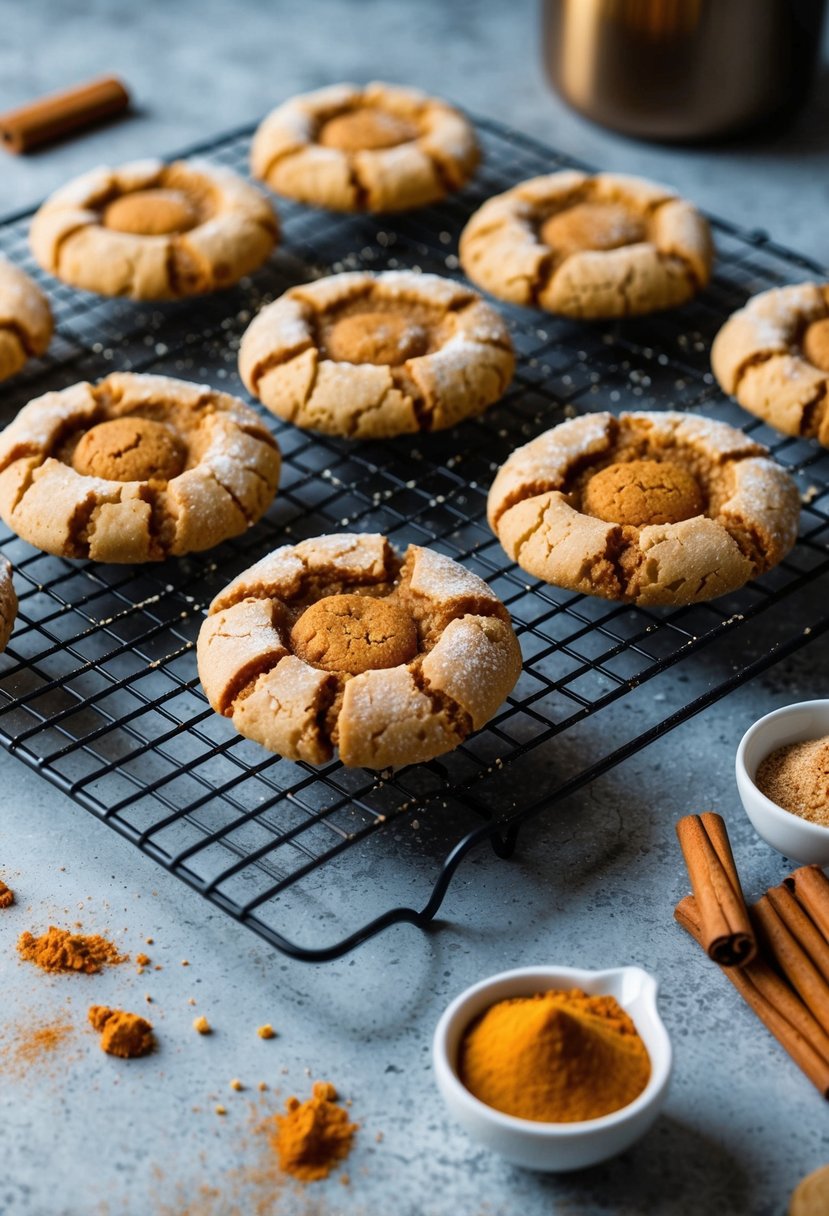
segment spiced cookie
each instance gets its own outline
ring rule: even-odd
[[[272,207],[258,189],[228,169],[197,160],[166,163],[144,159],[116,168],[100,167],[68,183],[52,195],[35,214],[30,231],[30,245],[41,267],[73,286],[104,295],[159,300],[190,296],[228,287],[264,263],[278,239],[278,224]]]
[[[608,413],[589,414],[563,423],[514,451],[499,471],[488,495],[488,519],[506,551],[524,570],[548,582],[578,592],[646,605],[677,605],[711,599],[734,590],[779,562],[796,542],[800,499],[792,478],[767,456],[767,450],[725,423],[687,414],[638,412],[615,417]]]
[[[362,88],[349,84],[332,86],[292,98],[267,115],[254,136],[251,153],[252,173],[278,193],[308,204],[338,211],[394,212],[423,206],[437,201],[463,186],[477,167],[479,152],[472,127],[458,111],[444,102],[413,89],[374,82]]]
[[[19,371],[30,357],[39,357],[45,353],[51,340],[53,329],[52,316],[47,297],[29,276],[4,258],[0,256],[0,382]]]
[[[588,175],[568,170],[528,180],[485,202],[467,223],[460,240],[461,265],[471,280],[500,299],[562,315],[591,319],[639,315],[682,305],[709,282],[713,253],[709,225],[696,209],[666,188],[643,179],[613,174]]]
[[[0,558],[0,652],[5,651],[12,632],[18,609],[18,602],[13,583],[13,572],[11,564],[4,558]]]
[[[786,434],[817,439],[824,446],[829,446],[829,284],[808,283],[774,289],[755,296],[726,322],[715,338],[711,354],[712,368],[721,387],[736,398],[740,405]]]
[[[29,402],[0,436],[0,516],[21,538],[49,553],[72,558],[88,558],[111,563],[139,563],[206,549],[240,533],[261,517],[274,497],[279,478],[280,456],[276,442],[254,412],[236,398],[204,386],[161,376],[115,373],[95,385],[83,382]]]
[[[213,600],[198,639],[199,675],[211,706],[232,720],[239,733],[286,757],[319,764],[331,759],[335,746],[344,765],[377,769],[424,761],[451,750],[490,719],[515,684],[521,669],[521,654],[506,608],[484,582],[441,554],[412,544],[401,561],[382,534],[342,534],[318,537],[278,549],[238,577]]]
[[[259,313],[242,338],[239,357],[240,375],[246,387],[276,415],[306,429],[355,438],[379,438],[425,430],[443,429],[483,411],[503,394],[513,374],[515,362],[509,334],[501,317],[470,289],[438,276],[408,272],[344,273],[293,288]]]

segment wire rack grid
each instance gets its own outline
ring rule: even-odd
[[[432,922],[461,858],[486,838],[500,855],[510,855],[522,824],[778,660],[828,631],[829,454],[811,443],[782,437],[722,398],[708,369],[709,344],[724,318],[753,291],[827,273],[820,267],[754,234],[714,220],[719,264],[711,287],[680,312],[610,324],[583,324],[506,307],[520,364],[512,387],[497,407],[449,432],[360,444],[305,433],[268,417],[285,457],[280,492],[263,522],[210,553],[143,567],[113,567],[48,557],[3,530],[2,549],[14,564],[21,611],[8,651],[0,659],[0,743],[149,855],[285,953],[310,962],[337,957],[392,924]],[[210,711],[197,680],[194,645],[205,607],[226,581],[278,544],[338,530],[384,531],[399,549],[411,542],[433,545],[487,579],[511,610],[524,655],[524,675],[495,720],[452,753],[429,764],[382,774],[286,761],[237,736],[228,722]],[[485,524],[485,498],[494,470],[512,448],[575,412],[664,407],[697,409],[739,425],[767,444],[800,483],[804,504],[800,543],[776,571],[724,600],[670,611],[638,609],[573,594],[531,580],[507,558]],[[163,306],[108,300],[72,290],[40,272],[27,249],[27,214],[0,221],[0,250],[48,288],[58,329],[47,358],[30,365],[3,393],[4,421],[31,396],[115,370],[153,370],[243,393],[234,368],[240,335],[259,306],[296,282],[339,270],[408,267],[458,276],[457,239],[465,220],[485,198],[528,176],[574,165],[574,161],[490,121],[481,121],[484,165],[470,188],[442,204],[395,218],[332,215],[279,201],[283,246],[267,266],[239,287],[212,297]],[[245,173],[252,127],[187,150]],[[704,676],[681,697],[653,692],[665,674],[688,668]],[[605,712],[624,699],[629,728],[607,733]]]

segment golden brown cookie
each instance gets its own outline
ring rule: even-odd
[[[270,113],[255,133],[251,153],[252,172],[276,192],[308,204],[340,211],[389,212],[417,208],[437,201],[466,184],[477,166],[479,154],[474,132],[467,120],[449,104],[413,89],[374,82],[362,88],[347,83],[294,97]]]
[[[53,330],[52,314],[47,297],[29,276],[0,255],[0,381],[7,379],[20,370],[29,358],[42,356],[48,348]]]
[[[449,427],[465,418],[479,414],[503,394],[514,372],[514,358],[508,330],[499,315],[469,288],[438,276],[408,272],[345,273],[293,288],[260,312],[241,339],[239,373],[247,388],[278,416],[310,430],[356,438],[376,438]]]
[[[100,167],[68,183],[52,195],[35,214],[30,231],[30,244],[40,266],[72,286],[109,296],[126,296],[136,299],[170,299],[206,293],[230,286],[265,262],[278,238],[278,224],[272,206],[256,187],[228,169],[197,160],[175,162],[167,165],[155,160],[141,160],[116,168]]]
[[[732,315],[716,336],[711,353],[712,368],[721,387],[736,398],[740,405],[786,434],[817,439],[824,446],[829,447],[829,284],[806,283],[771,290],[755,296],[741,309]]]
[[[280,456],[276,442],[255,413],[238,399],[205,386],[161,376],[115,373],[95,385],[83,382],[31,401],[0,435],[0,517],[26,541],[54,555],[116,563],[138,563],[206,549],[243,532],[261,517],[274,497],[279,478]]]
[[[692,603],[726,594],[780,562],[796,542],[800,503],[797,488],[787,473],[768,457],[767,450],[727,424],[691,414],[638,412],[615,417],[608,413],[588,414],[558,425],[512,453],[496,476],[488,497],[488,520],[506,551],[523,569],[545,581],[577,592],[646,605]]]
[[[826,1216],[829,1211],[829,1165],[823,1165],[802,1179],[792,1194],[788,1210],[788,1216]]]
[[[666,188],[640,178],[611,174],[590,175],[567,170],[525,181],[488,201],[472,216],[460,237],[461,266],[472,281],[500,299],[562,315],[592,319],[639,315],[682,305],[708,283],[714,254],[708,223],[695,208]]]
[[[18,609],[18,602],[13,582],[13,568],[6,558],[0,558],[0,652],[5,650],[12,632]]]
[[[522,656],[505,607],[484,582],[442,554],[411,545],[401,561],[383,535],[340,534],[318,537],[278,549],[239,576],[213,600],[198,639],[199,675],[211,706],[232,720],[238,732],[285,757],[318,765],[330,759],[336,747],[344,765],[377,769],[425,761],[452,749],[491,718],[520,675]]]

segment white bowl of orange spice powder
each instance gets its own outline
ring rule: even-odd
[[[502,973],[469,988],[452,1002],[438,1023],[433,1041],[433,1061],[437,1084],[448,1108],[472,1137],[518,1166],[550,1172],[562,1172],[592,1166],[627,1149],[649,1129],[666,1099],[672,1064],[671,1044],[656,1007],[657,983],[645,970],[630,966],[601,971],[556,967],[523,968]]]
[[[756,831],[770,845],[784,855],[803,864],[829,865],[829,698],[796,703],[771,712],[754,723],[742,738],[736,755],[736,779],[742,804]]]

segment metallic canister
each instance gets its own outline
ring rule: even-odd
[[[818,53],[826,0],[542,0],[545,65],[553,85],[572,106],[596,122],[635,136],[660,140],[691,140],[725,135],[791,114],[805,100],[811,84]]]

